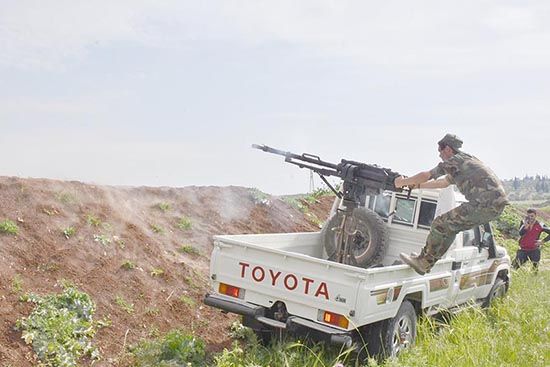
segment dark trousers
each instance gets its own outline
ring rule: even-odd
[[[513,262],[513,266],[516,270],[523,264],[528,261],[532,262],[534,268],[537,269],[541,256],[540,248],[536,249],[528,250],[519,249],[516,254],[516,258]]]

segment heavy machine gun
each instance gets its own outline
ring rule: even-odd
[[[381,218],[371,211],[364,208],[367,195],[377,195],[386,190],[402,192],[403,188],[395,188],[394,181],[400,174],[389,169],[369,164],[343,159],[337,164],[324,161],[315,155],[304,153],[300,155],[272,148],[268,146],[253,144],[253,148],[285,157],[285,161],[301,168],[306,168],[316,172],[325,183],[341,201],[337,214],[326,223],[324,230],[324,243],[329,259],[342,263],[363,266],[377,265],[386,249],[380,250],[381,242],[385,243],[384,235],[374,228],[384,226]],[[339,177],[343,182],[341,191],[337,191],[327,180],[326,176]]]

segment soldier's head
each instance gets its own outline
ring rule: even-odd
[[[444,160],[447,160],[455,154],[459,152],[461,147],[462,147],[463,141],[454,134],[446,134],[438,143],[438,149],[440,157]]]

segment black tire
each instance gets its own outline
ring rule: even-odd
[[[242,324],[247,327],[251,328],[256,336],[259,344],[267,347],[271,343],[274,334],[274,330],[265,326],[257,321],[253,318],[248,316],[242,316]]]
[[[364,345],[363,349],[359,352],[360,358],[365,359],[368,357],[374,357],[381,360],[398,355],[404,348],[408,348],[415,343],[416,337],[417,316],[414,306],[408,301],[403,301],[395,317],[365,326],[362,332]]]
[[[387,247],[386,225],[380,216],[371,210],[366,208],[355,208],[351,218],[354,222],[355,228],[358,232],[357,241],[355,241],[353,253],[355,258],[355,265],[362,267],[366,267],[380,263],[385,255]],[[342,212],[338,212],[326,222],[321,231],[321,236],[323,244],[329,259],[335,261],[336,255],[337,232],[333,229],[339,227],[343,218]]]
[[[491,305],[492,301],[498,298],[504,297],[508,289],[508,286],[506,282],[501,278],[497,277],[489,293],[485,299],[483,301],[482,306],[483,308],[487,308]]]

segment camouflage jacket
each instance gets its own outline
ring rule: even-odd
[[[449,159],[440,163],[440,164],[430,171],[432,180],[446,174],[450,184],[455,184],[470,203],[474,203],[484,207],[503,207],[508,203],[504,189],[500,181],[496,175],[477,158],[468,154],[462,152],[458,152]]]

